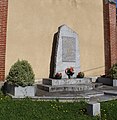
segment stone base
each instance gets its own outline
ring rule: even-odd
[[[73,84],[77,85],[82,84],[87,84],[91,83],[91,78],[74,78],[76,79],[70,78],[72,79],[43,79],[43,82],[41,82],[45,85],[53,85],[51,86],[55,85],[53,86],[58,85],[56,86],[61,85],[75,85]]]
[[[98,77],[96,82],[101,83],[105,84],[103,85],[108,85],[112,86],[113,84],[113,80],[110,78],[108,78]]]
[[[117,79],[113,79],[113,86],[117,86]]]
[[[75,79],[71,78],[73,79],[43,79],[43,83],[42,81],[43,84],[39,84],[38,83],[37,88],[43,90],[50,92],[54,92],[65,91],[82,91],[89,90],[93,89],[92,82],[91,84],[91,79],[89,78],[79,78]]]
[[[96,116],[100,116],[100,103],[89,103],[87,108],[87,112],[89,115]]]
[[[42,90],[44,90],[50,92],[59,92],[72,91],[82,91],[94,89],[93,88],[91,84],[87,84],[73,85],[63,85],[55,86],[47,85],[41,84],[43,85],[37,85],[37,89],[38,88]]]
[[[13,85],[9,84],[7,84],[7,92],[15,96],[16,97],[31,97],[35,96],[35,86],[29,86],[23,87],[19,86],[17,87]]]

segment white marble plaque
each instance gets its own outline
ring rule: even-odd
[[[64,36],[62,38],[62,61],[65,62],[75,62],[76,60],[76,39],[72,37],[68,37]]]

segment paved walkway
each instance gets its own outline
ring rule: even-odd
[[[38,89],[36,91],[36,96],[32,98],[35,98],[33,99],[44,100],[53,100],[68,101],[74,101],[85,100],[91,102],[96,102],[107,101],[117,99],[117,87],[110,86],[104,85],[102,85],[98,87],[93,89],[93,90],[86,91],[82,91],[74,92],[75,91],[69,92],[49,92]],[[0,82],[0,89],[1,87],[4,83],[5,82]],[[11,97],[15,98],[14,96]]]
[[[91,102],[98,102],[112,100],[117,99],[117,87],[115,87],[103,85],[104,86],[97,87],[99,88],[95,88],[92,90],[86,91],[70,92],[49,92],[38,89],[36,95],[37,97],[36,98],[49,100],[52,99],[67,100],[75,100],[73,101],[80,100],[85,100]]]

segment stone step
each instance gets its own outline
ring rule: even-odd
[[[102,92],[98,92],[98,91],[94,93],[90,93],[90,90],[88,94],[84,94],[88,97],[92,97],[103,96],[105,94]]]
[[[50,92],[54,92],[67,91],[81,91],[92,90],[93,89],[92,84],[85,84],[75,85],[77,84],[73,85],[62,85],[54,86],[41,84],[39,85],[38,83],[37,88],[43,90]]]
[[[72,85],[76,84],[77,85],[82,84],[86,84],[91,83],[91,78],[78,78],[64,79],[52,79],[48,78],[50,79],[43,79],[43,82],[41,82],[45,85],[53,85],[51,86],[55,85],[59,86],[57,85],[69,85],[74,84]]]
[[[103,83],[92,83],[94,89],[95,88],[99,88],[103,87]]]
[[[110,95],[117,96],[117,91],[115,90],[107,90],[103,92],[105,93],[103,94]]]

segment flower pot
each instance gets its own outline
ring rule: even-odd
[[[35,95],[35,86],[25,86],[27,87],[18,86],[18,87],[11,84],[7,84],[7,88],[6,88],[8,93],[10,93],[10,94],[15,96],[16,97],[34,97]]]
[[[108,78],[98,77],[96,81],[96,82],[101,83],[103,83],[105,85],[113,86],[113,79],[112,78]]]

